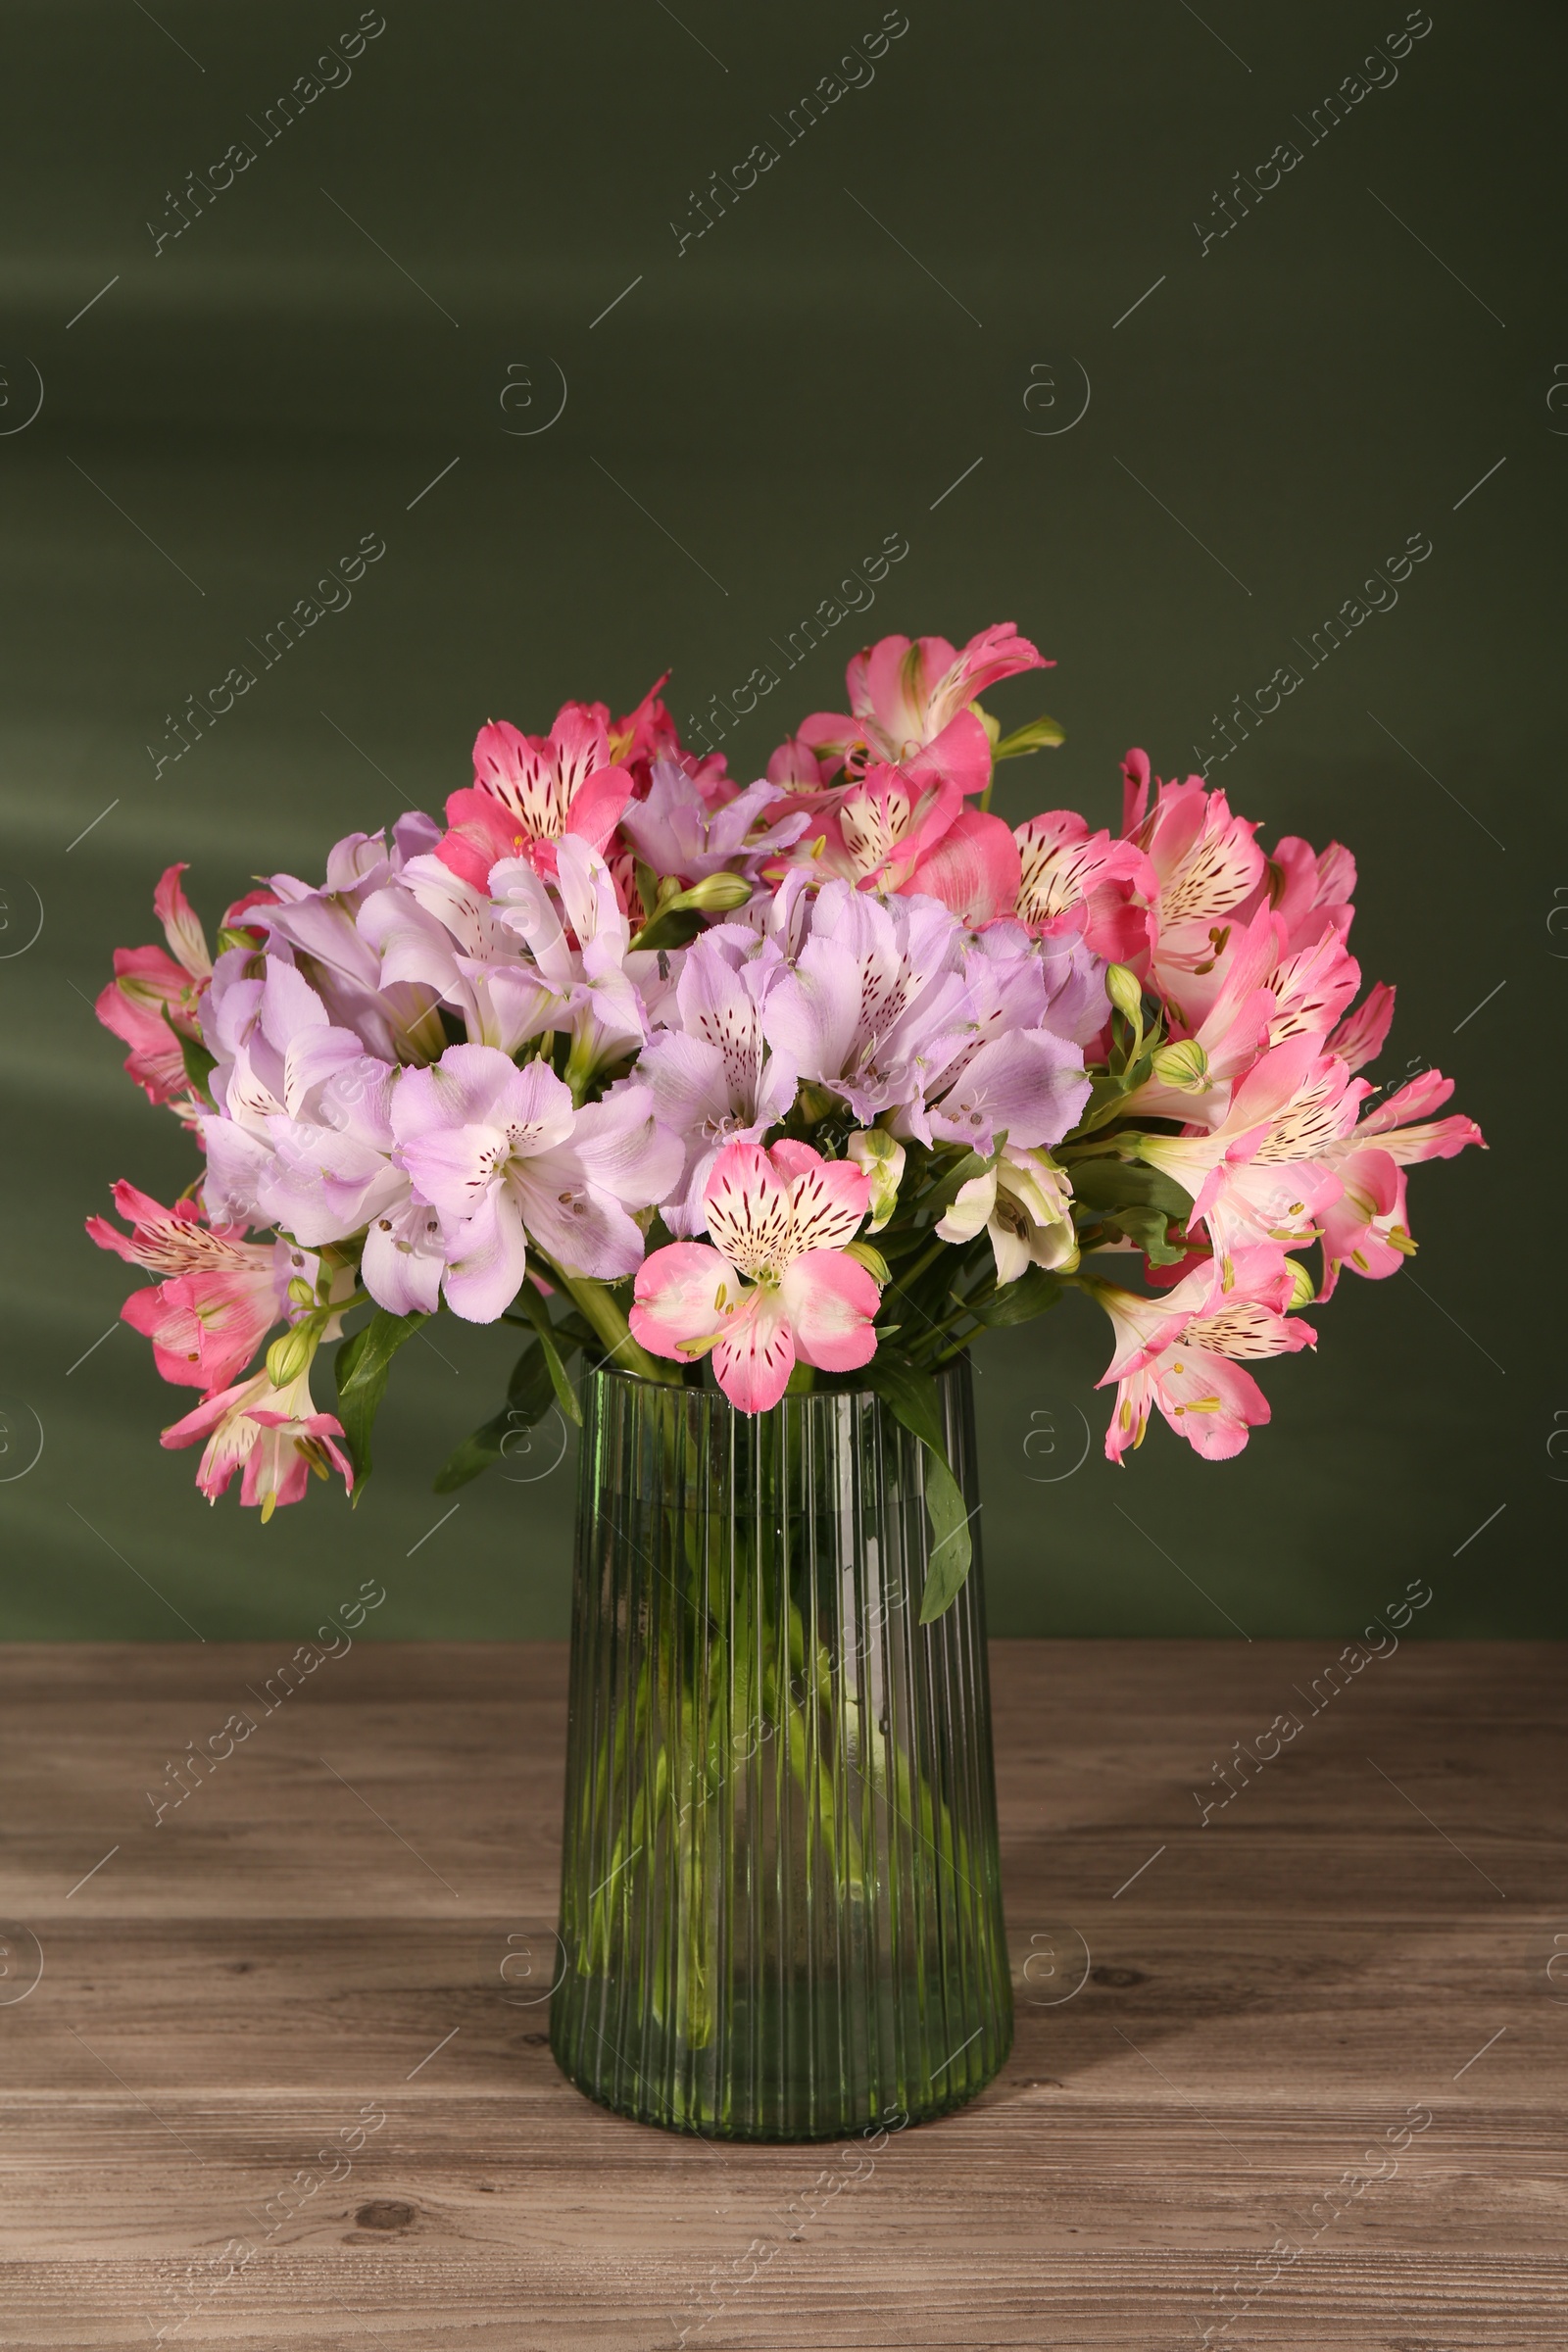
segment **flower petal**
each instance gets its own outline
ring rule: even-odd
[[[823,1370],[839,1372],[854,1369],[869,1361],[876,1351],[877,1341],[873,1326],[881,1296],[869,1271],[839,1250],[825,1250],[807,1252],[788,1268],[778,1291],[798,1356]]]
[[[683,1242],[664,1247],[646,1257],[637,1274],[629,1322],[633,1338],[654,1355],[680,1360],[691,1360],[690,1343],[710,1341],[740,1308],[746,1296],[729,1262],[715,1250],[701,1243]]]
[[[480,1323],[496,1322],[516,1295],[526,1270],[526,1245],[522,1221],[514,1201],[501,1191],[449,1236],[444,1290],[448,1305],[464,1319]]]
[[[711,1354],[715,1377],[728,1399],[744,1412],[756,1413],[768,1410],[780,1400],[795,1366],[798,1348],[779,1290],[760,1287],[751,1294],[747,1305]]]

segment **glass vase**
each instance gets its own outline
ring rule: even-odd
[[[938,1378],[949,1458],[970,1512],[975,1563],[955,1603],[929,1626],[917,1622],[930,1544],[919,1445],[873,1393],[808,1392],[750,1418],[713,1391],[657,1385],[603,1367],[584,1378],[561,1917],[562,1974],[551,2002],[551,2047],[564,2074],[592,2099],[647,2123],[722,2137],[799,2141],[940,2114],[972,2098],[1004,2063],[1012,2039],[1011,1992],[1001,1897],[969,1367],[961,1357]]]

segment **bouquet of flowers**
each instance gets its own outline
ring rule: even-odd
[[[353,1492],[370,1472],[372,1424],[397,1348],[432,1315],[515,1324],[528,1335],[504,1406],[441,1469],[440,1492],[476,1475],[553,1405],[579,1416],[568,1365],[577,1349],[652,1381],[716,1385],[750,1415],[812,1385],[874,1389],[931,1450],[926,1493],[935,1522],[957,1502],[942,1454],[932,1375],[986,1327],[1024,1322],[1077,1291],[1111,1321],[1109,1458],[1140,1445],[1152,1407],[1205,1458],[1233,1456],[1270,1412],[1249,1363],[1316,1343],[1302,1310],[1349,1271],[1382,1279],[1411,1253],[1405,1168],[1483,1140],[1432,1069],[1380,1101],[1362,1071],[1388,1036],[1395,991],[1361,983],[1348,941],[1356,869],[1348,850],[1286,836],[1271,851],[1200,776],[1157,783],[1142,751],[1127,754],[1119,832],[1054,809],[1011,829],[989,808],[996,763],[1061,741],[1049,718],[1004,736],[977,698],[999,680],[1051,665],[1007,623],[967,643],[889,636],[849,662],[847,711],[810,714],[748,786],[683,746],[656,687],[628,716],[567,702],[546,735],[487,723],[442,824],[419,812],[334,846],[319,885],[279,873],[222,913],[214,956],[172,865],[153,901],[169,945],[119,951],[97,1013],[130,1049],[125,1069],[191,1131],[203,1167],[172,1207],[121,1182],[114,1200],[129,1233],[94,1216],[90,1236],[156,1278],[124,1304],[166,1379],[202,1393],[162,1443],[203,1446],[196,1484],[212,1499],[242,1470],[242,1500],[270,1514],[335,1471]],[[312,1396],[316,1351],[337,1340],[335,1413]],[[942,1582],[950,1598],[969,1560],[960,1527]]]

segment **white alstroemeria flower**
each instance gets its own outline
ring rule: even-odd
[[[1044,1151],[1024,1149],[1005,1144],[995,1168],[966,1182],[935,1230],[943,1239],[959,1244],[972,1240],[983,1228],[989,1232],[996,1260],[999,1289],[1018,1279],[1032,1262],[1050,1271],[1070,1271],[1077,1265],[1079,1253],[1071,1214],[1071,1189],[1068,1177]]]

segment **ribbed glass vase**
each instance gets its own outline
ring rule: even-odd
[[[1013,2028],[1001,1895],[978,1527],[973,1569],[954,1604],[929,1627],[917,1623],[930,1541],[918,1445],[873,1393],[812,1392],[750,1418],[712,1391],[662,1386],[600,1368],[585,1376],[561,1918],[564,1970],[551,2001],[552,2049],[564,2073],[591,2098],[650,2124],[739,2139],[810,2140],[901,2117],[928,2119],[972,2098],[1004,2061]],[[939,1380],[950,1460],[972,1514],[977,1502],[970,1369],[961,1357]]]

